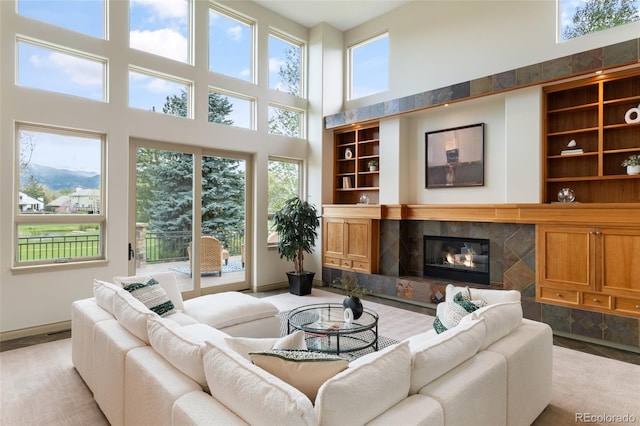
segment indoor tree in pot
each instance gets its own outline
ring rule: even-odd
[[[273,219],[275,231],[279,234],[278,248],[279,256],[293,262],[295,270],[287,273],[289,284],[290,293],[298,295],[310,295],[315,272],[305,271],[303,266],[304,254],[313,252],[318,234],[319,218],[315,206],[297,197],[293,197],[287,200],[281,209],[275,212]]]
[[[631,175],[640,174],[640,154],[633,154],[626,158],[620,165],[627,168],[627,174]]]

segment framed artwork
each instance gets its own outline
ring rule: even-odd
[[[484,123],[475,124],[425,133],[425,155],[426,159],[425,176],[425,182],[426,188],[484,186]]]

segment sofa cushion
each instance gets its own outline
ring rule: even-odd
[[[279,338],[258,338],[236,337],[228,337],[225,339],[228,346],[250,361],[249,353],[267,351],[273,349],[302,350],[307,350],[305,339],[305,333],[299,330]]]
[[[122,289],[122,287],[111,283],[95,279],[94,278],[93,290],[94,296],[98,305],[99,306],[108,312],[113,315],[114,311],[113,310],[114,298],[117,291]]]
[[[475,319],[484,318],[487,331],[484,341],[479,350],[484,350],[494,343],[518,328],[522,323],[523,314],[522,309],[521,302],[507,302],[484,306],[475,311],[470,315],[462,319],[461,323]]]
[[[114,314],[119,323],[130,332],[148,345],[149,339],[147,329],[147,320],[152,317],[158,317],[159,316],[147,308],[144,304],[134,297],[128,292],[124,290],[119,290],[114,297]]]
[[[274,349],[262,352],[249,353],[251,361],[256,365],[301,391],[314,403],[317,392],[321,385],[334,376],[348,367],[349,362],[345,359],[335,355],[299,350],[287,350]]]
[[[211,326],[220,329],[237,324],[274,316],[278,313],[278,309],[272,303],[246,294],[233,291],[205,295],[188,300],[184,303],[185,313],[200,322]]]
[[[433,323],[433,327],[437,333],[441,333],[458,325],[462,318],[486,304],[483,300],[472,300],[468,286],[455,295],[451,302],[444,302],[444,308],[440,309]]]
[[[175,313],[175,307],[165,291],[154,278],[150,277],[144,283],[138,282],[127,284],[122,288],[130,293],[152,311],[161,316],[166,316]]]
[[[492,304],[505,302],[520,301],[521,299],[521,293],[516,290],[505,290],[474,288],[456,286],[448,284],[445,291],[445,301],[452,301],[454,296],[459,292],[469,288],[471,300],[483,300],[488,304]]]
[[[473,356],[477,353],[486,336],[486,330],[485,319],[472,319],[454,328],[437,335],[427,332],[413,336],[408,339],[410,351],[412,355],[411,382],[410,393],[415,394],[423,387]]]
[[[411,357],[408,344],[406,341],[363,356],[351,362],[349,368],[329,379],[320,387],[316,400],[315,409],[319,424],[335,425],[346,424],[364,424],[374,419],[408,397],[411,362]]]
[[[245,359],[234,351],[229,348],[210,342],[206,342],[204,361],[205,374],[211,395],[249,424],[270,424],[313,425],[317,424],[312,404],[306,396],[298,390]]]
[[[150,278],[154,278],[166,292],[177,310],[184,310],[184,305],[182,295],[175,276],[174,272],[159,272],[148,275],[130,276],[117,276],[113,277],[114,283],[123,287],[124,285],[138,282],[143,283]]]
[[[200,329],[192,327],[185,328],[170,320],[155,317],[148,320],[148,333],[151,346],[173,366],[198,383],[206,390],[208,386],[204,372],[203,355],[205,346],[204,342],[208,339],[223,339],[227,334],[203,324]]]

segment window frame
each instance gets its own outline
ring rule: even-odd
[[[285,92],[279,92],[281,93],[285,93],[289,95],[298,97],[303,99],[307,99],[307,78],[306,55],[307,45],[305,42],[294,37],[286,34],[274,28],[270,28],[267,38],[267,49],[269,49],[269,42],[271,37],[277,38],[286,43],[299,47],[300,51],[300,93],[296,95]],[[267,76],[267,87],[271,90],[276,90],[271,88],[271,85],[269,80],[269,76]],[[270,57],[269,52],[267,52],[268,59]]]
[[[304,187],[304,172],[303,174],[304,161],[300,159],[290,158],[278,156],[269,156],[267,161],[267,226],[269,221],[273,219],[275,212],[269,213],[270,204],[269,195],[269,163],[274,162],[297,164],[298,168],[298,183],[297,194],[300,198],[304,197],[303,189]],[[267,228],[267,247],[277,247],[279,239],[273,242],[269,242],[269,234],[272,232],[268,225]]]
[[[286,135],[278,133],[272,133],[268,124],[267,133],[270,135],[286,137],[290,137],[300,139],[306,139],[306,124],[307,110],[305,109],[298,108],[288,105],[278,104],[280,103],[269,102],[267,110],[267,124],[270,120],[270,112],[271,108],[279,109],[289,111],[296,113],[300,115],[300,126],[299,130],[298,135],[294,136]]]
[[[85,130],[76,130],[48,125],[17,122],[14,128],[14,143],[17,148],[14,160],[14,174],[13,197],[14,202],[13,217],[12,269],[29,269],[35,267],[60,267],[66,265],[90,264],[98,261],[106,261],[107,257],[106,248],[106,230],[107,226],[106,213],[108,207],[106,196],[106,170],[107,134]],[[20,160],[19,156],[20,136],[20,131],[28,131],[78,137],[92,138],[100,141],[100,168],[100,213],[86,214],[73,213],[57,215],[41,215],[25,214],[20,211],[18,200],[20,196]],[[28,261],[18,261],[18,229],[20,225],[37,224],[95,224],[99,224],[100,246],[100,256],[50,259]]]
[[[385,89],[383,90],[356,97],[354,97],[353,88],[354,90],[354,70],[353,55],[355,50],[359,48],[375,42],[383,38],[390,40],[390,35],[388,30],[386,30],[362,41],[355,43],[347,48],[347,93],[347,100],[349,101],[366,97],[385,92],[389,90],[389,76],[390,54],[390,46],[387,55],[387,79]]]
[[[131,109],[156,113],[162,115],[194,120],[194,89],[193,91],[194,82],[164,73],[129,64],[128,66],[127,85],[127,107]],[[130,103],[131,90],[130,79],[130,73],[132,72],[140,74],[153,78],[163,79],[178,84],[184,84],[187,88],[187,117],[171,114],[160,111],[147,110],[133,106]]]
[[[213,92],[222,96],[226,96],[243,100],[250,102],[250,108],[249,127],[245,127],[233,125],[228,125],[230,126],[239,128],[243,128],[251,130],[256,130],[256,112],[257,98],[222,89],[218,87],[212,86],[208,86],[208,91],[207,96]]]

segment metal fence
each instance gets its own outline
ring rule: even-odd
[[[173,232],[158,232],[146,230],[146,261],[149,263],[157,263],[189,260],[187,249],[191,245],[192,236],[190,232],[181,231]],[[231,231],[218,232],[209,236],[217,238],[222,244],[225,249],[229,251],[229,256],[239,256],[244,242],[244,230],[233,230]]]
[[[54,236],[22,237],[18,238],[18,252],[17,257],[19,262],[53,259],[63,259],[87,257],[97,257],[101,255],[101,244],[100,235],[75,235],[71,236]]]

